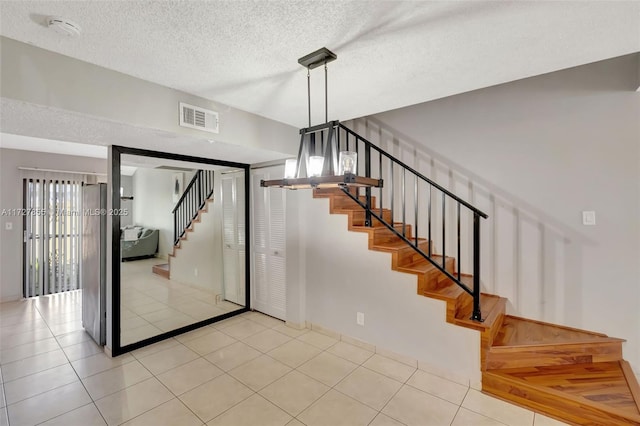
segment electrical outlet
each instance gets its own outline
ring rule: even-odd
[[[197,278],[198,274],[198,268],[194,268],[194,276],[196,276]]]
[[[596,218],[595,211],[583,211],[582,213],[583,225],[596,225]]]
[[[364,326],[364,313],[360,312],[357,312],[357,320],[356,318],[357,325]]]

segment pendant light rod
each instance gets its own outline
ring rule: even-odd
[[[324,65],[325,77],[325,122],[328,122],[328,74],[326,60]]]
[[[308,126],[311,127],[311,109],[310,90],[310,68],[307,68],[307,72],[308,100]]]
[[[308,113],[309,127],[311,127],[311,111],[310,88],[310,70],[323,65],[325,69],[325,122],[328,122],[328,77],[327,64],[332,61],[337,59],[337,55],[326,48],[323,47],[299,59],[298,63],[307,68],[308,104]]]

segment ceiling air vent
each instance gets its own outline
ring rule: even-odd
[[[192,128],[214,133],[218,133],[219,120],[218,115],[216,112],[180,102],[179,104],[180,110],[180,126]]]

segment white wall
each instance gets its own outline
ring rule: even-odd
[[[101,159],[61,155],[9,149],[0,149],[0,210],[5,209],[22,208],[23,204],[22,195],[22,185],[23,173],[17,167],[26,167],[72,171],[106,173],[107,167],[107,160]],[[0,257],[1,261],[0,274],[0,301],[7,301],[19,299],[23,296],[22,287],[22,217],[0,216]],[[12,223],[13,230],[6,230],[6,223]]]
[[[304,291],[306,295],[305,313],[307,321],[361,340],[385,349],[417,359],[431,370],[477,383],[480,377],[480,336],[478,332],[446,323],[446,303],[417,295],[417,276],[391,270],[391,254],[368,250],[368,237],[366,233],[349,232],[347,215],[329,215],[329,199],[313,199],[311,191],[292,191],[287,194],[287,204],[298,202],[300,239],[298,243],[304,256]],[[357,326],[356,321],[357,312],[365,313],[365,326]],[[297,302],[288,300],[288,315]]]
[[[214,294],[222,294],[223,288],[222,234],[223,236],[222,221],[221,186],[221,172],[215,171],[213,201],[209,201],[208,211],[200,215],[201,221],[193,225],[193,231],[188,233],[186,240],[182,241],[180,249],[176,250],[176,256],[170,262],[171,281],[176,281],[206,289]],[[197,276],[195,272],[197,268]]]
[[[509,298],[508,312],[534,318],[601,332],[626,339],[624,354],[636,372],[640,371],[640,194],[640,93],[635,92],[639,57],[635,54],[544,75],[380,114],[353,122],[356,131],[484,210],[490,217],[482,226],[482,289]],[[597,226],[583,226],[581,213],[593,209],[597,216]],[[326,293],[319,304],[336,296]]]
[[[142,168],[138,168],[132,177],[134,201],[133,216],[133,224],[159,230],[159,244],[157,257],[166,259],[173,248],[173,216],[172,211],[174,207],[172,188],[174,170],[169,170]]]

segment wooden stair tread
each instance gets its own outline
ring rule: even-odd
[[[459,285],[452,283],[441,288],[433,289],[429,289],[422,292],[424,296],[435,298],[441,300],[450,301],[448,300],[454,301],[458,299],[462,294],[466,293]]]
[[[536,345],[555,345],[561,343],[575,343],[606,342],[625,341],[622,339],[612,338],[602,334],[528,319],[507,315],[500,330],[496,336],[493,343],[493,347],[506,347]]]
[[[399,239],[399,240],[381,243],[371,245],[370,248],[371,249],[379,251],[391,252],[395,251],[409,247],[409,245],[404,241]],[[428,241],[424,238],[418,238],[418,242],[421,243]],[[411,239],[412,242],[415,243],[415,239]]]
[[[440,271],[437,267],[430,262],[425,259],[421,259],[417,261],[407,265],[403,266],[397,268],[398,271],[411,273],[418,274],[427,273],[433,271]],[[431,258],[438,264],[442,265],[442,256],[438,255],[432,255]],[[446,264],[449,264],[453,262],[453,258],[446,257]]]
[[[384,227],[370,227],[362,225],[353,225],[350,227],[350,231],[359,232],[363,232],[372,234],[376,232],[379,232],[379,230],[388,230],[388,228]],[[394,222],[393,225],[394,228],[401,229],[403,223],[399,222]],[[409,230],[411,225],[407,225],[407,227]]]
[[[557,409],[564,407],[567,416],[572,414],[580,418],[589,419],[591,415],[598,415],[579,411],[584,408],[614,416],[621,416],[632,422],[640,422],[640,412],[628,381],[638,385],[634,377],[626,377],[620,362],[608,362],[554,366],[544,366],[484,371],[483,376],[489,384],[489,392],[494,393],[490,386],[498,384],[496,394],[502,397],[509,397],[504,395],[505,389],[512,389],[506,393],[520,396],[517,402],[535,409],[541,409],[540,402],[549,399],[554,399]],[[568,420],[575,420],[570,417],[564,417]],[[558,412],[549,412],[557,416]],[[531,401],[528,405],[527,400]]]

